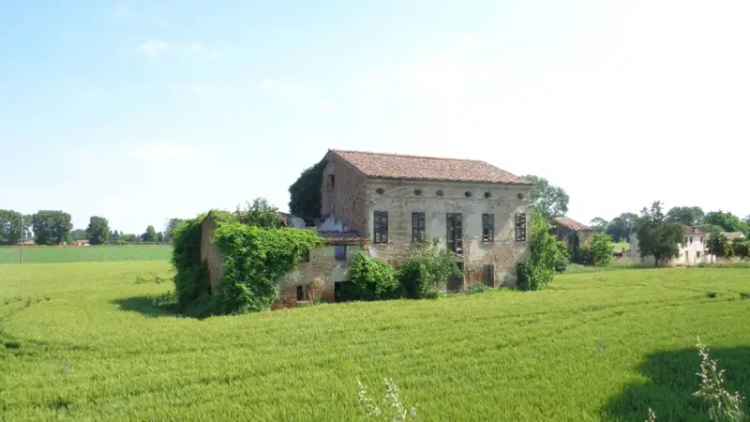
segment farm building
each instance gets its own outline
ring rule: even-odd
[[[555,217],[552,223],[555,234],[557,238],[565,243],[568,248],[568,250],[572,252],[585,245],[590,243],[593,237],[594,233],[593,229],[569,217]]]
[[[310,283],[316,279],[322,281],[321,297],[325,300],[335,300],[337,288],[348,281],[348,268],[353,255],[360,251],[394,265],[404,261],[412,245],[422,242],[434,242],[454,253],[459,266],[464,272],[464,278],[450,283],[449,289],[459,290],[479,282],[494,287],[516,285],[515,266],[527,253],[527,215],[531,185],[515,175],[482,161],[334,150],[330,150],[325,157],[325,165],[321,182],[321,219],[316,228],[326,241],[324,246],[313,251],[308,259],[281,281],[282,302],[305,300]],[[207,220],[204,231],[205,247],[211,249],[211,222]],[[212,283],[220,281],[220,269],[209,266]]]

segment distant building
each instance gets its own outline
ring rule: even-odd
[[[554,232],[557,238],[562,241],[567,245],[569,251],[574,252],[584,245],[590,244],[594,234],[594,229],[568,217],[554,217],[552,223]]]
[[[667,265],[674,266],[694,266],[716,262],[716,257],[709,252],[707,242],[709,234],[697,227],[689,226],[683,226],[683,240],[678,246],[678,255],[670,260]],[[641,257],[637,236],[631,236],[630,249],[629,256],[634,259],[639,259],[641,263],[648,265],[654,265],[654,258],[651,256]]]

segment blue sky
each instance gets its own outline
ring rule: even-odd
[[[0,16],[0,178],[0,206],[30,213],[40,209],[62,209],[72,214],[75,226],[83,229],[91,215],[107,216],[113,229],[142,232],[149,223],[161,229],[169,217],[189,217],[211,208],[230,208],[262,195],[284,210],[288,201],[287,189],[303,169],[320,159],[329,147],[483,159],[517,174],[539,174],[564,187],[571,194],[570,215],[583,221],[637,210],[658,198],[671,205],[693,205],[750,215],[750,202],[743,196],[749,152],[750,62],[747,52],[749,5],[741,1],[700,2],[663,0],[618,2],[612,1],[456,1],[302,2],[115,2],[111,3],[7,2]]]

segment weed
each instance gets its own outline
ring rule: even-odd
[[[731,393],[727,390],[725,375],[725,370],[719,368],[718,362],[710,357],[709,350],[698,338],[696,347],[701,358],[700,370],[697,374],[701,380],[701,384],[699,390],[694,393],[694,396],[701,398],[709,405],[709,417],[711,421],[718,422],[726,421],[729,422],[740,422],[744,420],[743,403],[744,399],[739,392]]]

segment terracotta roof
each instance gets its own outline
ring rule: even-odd
[[[483,161],[473,160],[441,158],[352,151],[331,150],[330,152],[340,157],[368,177],[399,179],[450,181],[495,183],[510,184],[529,184],[517,176]]]
[[[591,230],[591,228],[579,222],[568,217],[555,217],[554,220],[557,225],[567,228],[574,231],[584,231]]]

